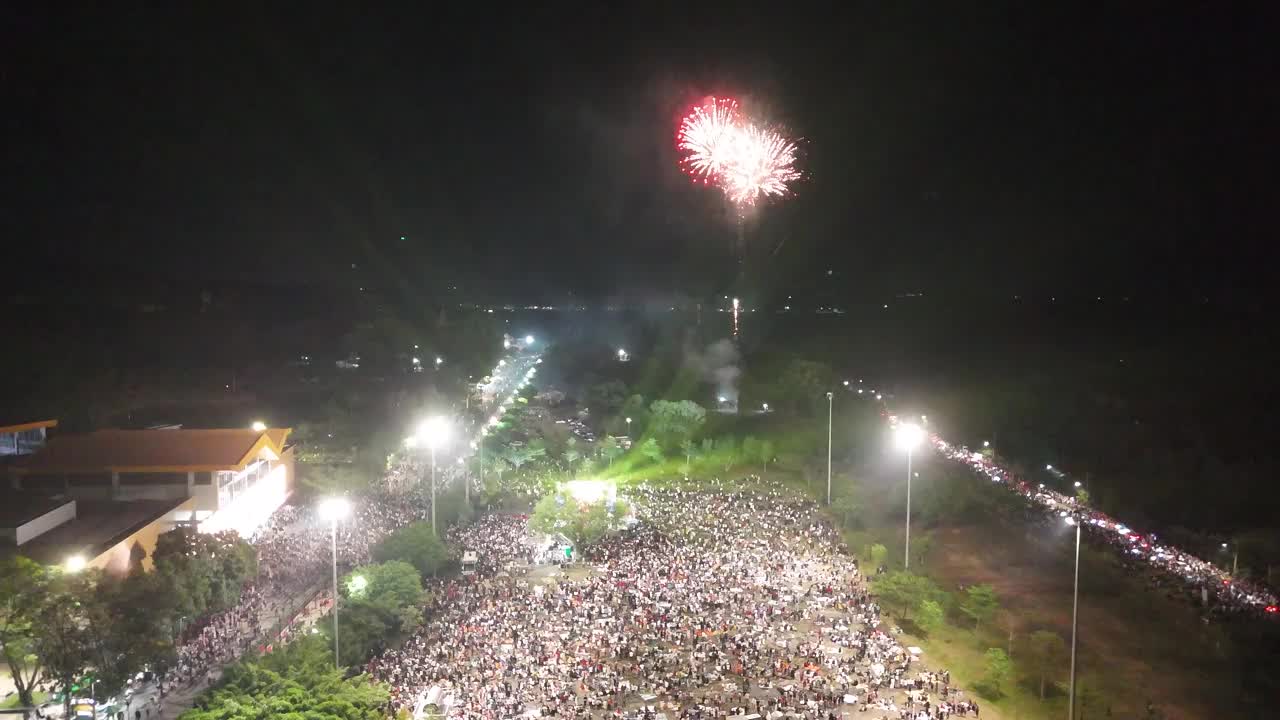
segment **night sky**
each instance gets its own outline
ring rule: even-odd
[[[615,288],[679,290],[712,263],[726,260],[733,225],[716,191],[695,188],[678,172],[672,139],[678,119],[690,105],[709,93],[730,94],[803,140],[802,166],[808,176],[791,199],[766,206],[749,228],[750,243],[777,250],[775,266],[799,282],[831,266],[850,279],[849,288],[954,290],[976,285],[1025,292],[1183,292],[1264,286],[1276,222],[1280,70],[1272,46],[1276,18],[1232,4],[1125,4],[1120,10],[1042,8],[1043,3],[883,3],[830,5],[823,11],[742,4],[733,12],[610,8],[611,3],[547,4],[550,9],[484,4],[466,16],[424,5],[399,13],[371,5],[340,16],[300,4],[297,12],[245,8],[121,10],[115,2],[77,12],[41,2],[9,11],[3,32],[7,185],[2,204],[6,253],[38,277],[88,266],[216,281],[346,282],[352,265],[406,282],[462,281],[537,292],[552,288],[600,297]]]

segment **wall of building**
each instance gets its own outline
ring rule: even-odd
[[[76,504],[74,500],[66,503],[34,519],[15,528],[15,544],[20,546],[52,529],[72,520],[76,517]]]
[[[137,531],[98,556],[88,563],[89,567],[100,568],[113,574],[122,575],[130,571],[130,563],[135,545],[140,545],[147,555],[143,560],[143,569],[149,571],[153,569],[152,558],[159,536],[173,528],[177,518],[188,516],[194,508],[193,500],[189,499],[174,510]]]

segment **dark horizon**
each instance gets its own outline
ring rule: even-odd
[[[479,288],[533,295],[552,289],[594,299],[635,291],[684,292],[731,281],[733,222],[715,191],[693,187],[677,170],[671,136],[683,110],[708,93],[733,94],[801,140],[802,179],[791,198],[768,203],[748,226],[748,247],[772,286],[836,268],[849,287],[944,292],[981,284],[995,293],[1171,295],[1265,290],[1276,158],[1270,131],[1280,118],[1263,15],[1236,8],[1083,11],[1019,7],[867,6],[848,9],[843,21],[776,11],[728,20],[713,12],[549,11],[490,17],[479,23],[433,14],[345,17],[239,12],[26,9],[7,28],[11,183],[3,219],[6,237],[23,238],[9,256],[51,279],[70,266],[207,283],[237,278],[288,285],[438,285],[458,276]]]

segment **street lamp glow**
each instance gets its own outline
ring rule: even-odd
[[[983,447],[990,447],[990,442],[988,441],[983,441]]]
[[[350,578],[348,585],[349,594],[353,597],[357,597],[361,596],[368,585],[368,580],[362,575],[355,575]]]
[[[413,357],[411,360],[412,364],[416,366],[421,364],[421,360],[417,357]]]
[[[1082,483],[1079,481],[1075,481],[1074,483],[1074,487],[1078,488],[1081,487]]]
[[[897,426],[894,431],[894,440],[895,444],[899,449],[909,451],[913,450],[924,439],[924,432],[919,426],[912,423],[904,423]]]
[[[843,383],[844,386],[847,387],[850,385],[850,381],[848,380],[844,380]]]
[[[439,416],[434,416],[423,421],[418,425],[415,436],[420,443],[432,449],[439,448],[449,437],[449,428],[445,419]]]
[[[1046,464],[1045,468],[1047,471],[1051,471],[1053,470],[1053,466],[1050,464]]]
[[[768,412],[769,410],[769,405],[767,402],[763,402],[765,403],[762,403],[762,408],[763,412]]]
[[[67,572],[76,573],[83,571],[87,566],[87,559],[82,555],[77,554],[67,558],[64,565]]]
[[[344,518],[349,515],[351,509],[349,500],[339,497],[325,499],[318,504],[318,510],[320,517],[324,520],[333,522]]]
[[[875,397],[878,401],[882,399],[882,395],[877,393]]]
[[[726,403],[728,399],[724,396],[718,396],[717,400],[718,400],[719,403]]]
[[[435,359],[435,364],[437,368],[443,363],[443,358],[439,356],[438,355]]]
[[[267,428],[266,424],[263,421],[259,420],[255,421],[251,424],[251,429],[255,432],[264,432]]]
[[[532,335],[526,335],[525,337],[525,341],[526,345],[532,345],[534,342],[534,336]]]

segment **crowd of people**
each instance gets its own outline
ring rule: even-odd
[[[1144,535],[1102,512],[1078,502],[1077,498],[1028,481],[986,454],[948,443],[936,435],[931,435],[930,440],[936,451],[947,458],[967,465],[976,472],[1022,496],[1048,520],[1078,522],[1091,542],[1103,544],[1113,549],[1131,569],[1147,577],[1149,585],[1199,604],[1205,613],[1204,617],[1280,617],[1277,598],[1272,590],[1259,583],[1237,578],[1212,563],[1158,540],[1155,534]]]
[[[751,717],[833,719],[867,712],[869,718],[935,719],[980,712],[976,701],[950,684],[948,673],[926,668],[916,648],[903,647],[881,622],[880,611],[854,561],[813,503],[757,478],[687,491],[643,485],[628,496],[638,521],[584,550],[585,564],[565,569],[523,568],[538,550],[523,516],[491,515],[451,534],[453,543],[478,553],[477,575],[434,582],[425,623],[398,649],[388,650],[368,664],[367,672],[392,687],[392,709],[420,710],[428,701],[458,720],[548,716],[634,719]]]

